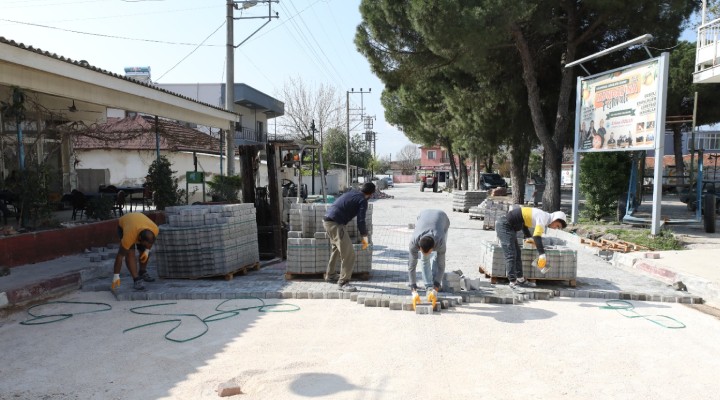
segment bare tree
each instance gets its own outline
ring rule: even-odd
[[[402,148],[396,157],[398,160],[403,175],[409,175],[414,173],[415,167],[419,165],[420,158],[420,154],[419,150],[417,146],[412,144],[408,144]]]
[[[335,87],[322,84],[318,87],[308,87],[300,77],[295,77],[285,82],[279,96],[285,103],[285,114],[277,120],[279,134],[295,139],[308,140],[312,135],[310,128],[311,122],[315,120],[316,134],[316,140],[320,141],[324,132],[330,129],[343,127],[345,106]]]

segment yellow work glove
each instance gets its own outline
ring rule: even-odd
[[[541,254],[538,259],[538,268],[542,269],[546,267],[547,261],[546,256],[545,254]]]
[[[119,288],[120,284],[120,279],[118,274],[114,275],[111,285],[111,290],[115,290],[115,289]]]
[[[362,250],[366,250],[368,247],[368,237],[363,235],[361,243],[362,245]]]
[[[151,250],[147,249],[142,253],[140,254],[139,259],[141,263],[145,263],[147,262],[149,258],[150,251]]]

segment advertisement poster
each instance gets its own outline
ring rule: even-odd
[[[647,63],[590,77],[581,82],[580,126],[576,136],[579,152],[655,149],[655,143],[658,95],[660,88],[660,75],[658,58]]]

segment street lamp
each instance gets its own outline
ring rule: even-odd
[[[350,158],[350,143],[351,139],[350,122],[350,118],[349,97],[351,93],[357,93],[361,94],[361,113],[362,111],[362,94],[367,93],[371,93],[371,88],[368,89],[368,91],[363,91],[362,87],[358,92],[354,92],[354,88],[351,88],[351,90],[346,92],[346,118],[347,130],[346,153],[346,188],[349,189],[350,187],[351,181],[350,166],[349,162]]]

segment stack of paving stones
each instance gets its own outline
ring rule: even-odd
[[[292,204],[288,214],[290,229],[288,233],[286,271],[289,274],[301,275],[320,274],[325,272],[330,256],[331,245],[323,224],[323,217],[331,205],[323,204]],[[353,243],[356,254],[356,261],[353,273],[370,273],[372,264],[372,244],[362,251],[361,238],[358,231],[356,218],[353,218],[346,226],[345,230]],[[372,204],[369,204],[366,216],[366,225],[369,232],[368,238],[371,244],[372,224]]]
[[[497,202],[492,200],[488,200],[483,215],[483,230],[494,230],[495,228],[496,220],[500,217],[507,214],[511,206],[510,204],[502,202]]]
[[[562,239],[548,237],[544,237],[543,242],[547,259],[548,271],[544,274],[536,267],[531,264],[540,255],[533,245],[524,244],[523,239],[518,239],[522,247],[521,256],[524,276],[529,279],[561,280],[574,281],[577,276],[577,251],[570,249]],[[491,277],[507,277],[503,250],[499,243],[480,240],[479,246],[479,260],[484,273]]]
[[[254,204],[240,204],[168,207],[165,211],[168,223],[160,226],[160,233],[157,240],[155,253],[157,258],[158,275],[163,278],[197,278],[226,275],[257,265],[259,257],[256,216]]]
[[[452,205],[453,211],[468,212],[470,208],[475,207],[479,205],[486,199],[488,195],[488,191],[453,191],[453,201]]]

